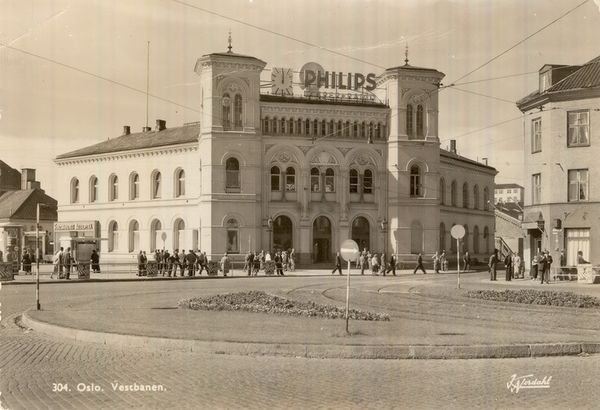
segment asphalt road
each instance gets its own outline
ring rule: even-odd
[[[401,408],[411,409],[432,408],[500,408],[537,409],[591,408],[597,406],[600,398],[597,379],[600,375],[600,356],[524,359],[460,360],[344,360],[208,355],[172,351],[138,350],[77,342],[47,336],[23,329],[13,323],[17,315],[33,305],[35,287],[27,286],[4,286],[0,292],[2,303],[2,327],[0,331],[0,398],[3,408],[13,409],[62,408],[78,409],[133,408]],[[43,286],[42,303],[68,304],[74,301],[106,297],[135,290],[139,283],[76,283]],[[547,388],[511,390],[507,386],[513,375],[549,380]],[[210,281],[212,285],[227,292],[247,287],[247,278]],[[272,286],[289,286],[288,281],[310,281],[316,278],[272,278]],[[186,288],[191,281],[163,282],[161,286]],[[147,385],[159,391],[120,391]]]

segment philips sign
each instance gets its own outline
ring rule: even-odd
[[[366,75],[359,73],[353,73],[333,72],[325,71],[318,63],[310,62],[304,65],[300,71],[300,77],[301,87],[306,89],[313,90],[322,88],[326,88],[342,90],[352,90],[357,91],[363,88],[368,91],[373,91],[376,87],[376,76],[373,72]]]

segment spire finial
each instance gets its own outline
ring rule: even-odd
[[[405,48],[405,65],[409,65],[408,62],[409,64],[408,53],[408,43],[406,43]]]
[[[231,30],[229,30],[228,43],[228,53],[232,53],[232,43]]]

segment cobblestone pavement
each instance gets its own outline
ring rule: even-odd
[[[496,408],[537,409],[592,408],[598,405],[600,394],[597,381],[600,375],[600,356],[523,359],[459,360],[339,360],[209,355],[168,351],[122,349],[60,339],[21,329],[13,323],[13,318],[31,305],[35,289],[30,286],[9,286],[1,289],[3,318],[0,333],[0,399],[3,408],[19,409],[202,408],[403,408],[410,409],[433,408]],[[125,294],[135,289],[136,283],[48,285],[42,289],[43,303],[65,304],[77,300],[107,297],[115,292]],[[509,391],[507,385],[513,374],[520,376],[531,374],[540,379],[552,376],[549,389],[522,389],[518,393]],[[156,392],[114,391],[111,383],[153,385],[165,390]],[[239,289],[241,279],[216,282],[212,286],[226,290]],[[275,279],[264,287],[280,286]],[[97,387],[100,391],[78,391],[78,387],[93,390]]]

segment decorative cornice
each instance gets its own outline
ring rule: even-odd
[[[198,143],[191,143],[178,145],[159,147],[151,149],[125,151],[109,153],[94,155],[61,159],[55,159],[55,163],[59,166],[75,165],[87,163],[112,161],[117,160],[123,160],[135,158],[150,157],[175,154],[190,152],[198,150]]]
[[[389,112],[389,108],[376,108],[371,110],[359,109],[355,109],[327,108],[329,109],[300,107],[296,106],[272,105],[261,104],[261,117],[270,116],[276,116],[287,117],[291,116],[300,117],[304,119],[321,119],[324,117],[335,117],[338,119],[356,118],[365,119],[376,119],[385,121]]]

